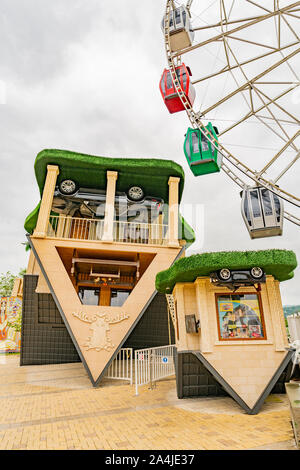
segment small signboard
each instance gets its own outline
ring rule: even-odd
[[[167,364],[169,359],[167,359],[169,358],[165,356],[163,357],[162,357],[161,361],[162,359],[162,363]]]

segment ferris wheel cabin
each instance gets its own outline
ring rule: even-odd
[[[186,110],[179,96],[173,83],[170,70],[165,69],[163,73],[161,78],[159,87],[164,101],[167,108],[171,114]],[[186,98],[191,106],[194,102],[195,98],[195,89],[191,82],[190,77],[192,75],[189,67],[187,67],[184,63],[177,67],[176,68],[176,74],[179,81],[182,89]]]
[[[192,29],[190,20],[190,16],[188,11],[185,6],[181,5],[181,6],[170,12],[169,23],[170,45],[172,53],[173,52],[186,48],[192,45],[195,33]],[[165,16],[162,21],[162,31],[165,32]]]
[[[242,215],[249,233],[252,239],[282,235],[283,227],[283,202],[276,194],[263,187],[254,187],[243,190],[241,194],[242,200],[241,211],[242,209]]]
[[[184,148],[184,152],[188,163],[194,175],[198,176],[218,172],[220,171],[222,162],[222,156],[217,147],[217,142],[216,143],[216,148],[199,129],[190,128],[189,127],[185,137]],[[217,130],[211,123],[209,123],[205,128],[210,132],[217,141]]]

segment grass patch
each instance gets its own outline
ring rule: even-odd
[[[297,266],[297,260],[294,252],[287,250],[274,250],[246,251],[214,252],[198,254],[188,257],[179,259],[168,269],[157,274],[156,279],[156,289],[162,293],[167,293],[172,291],[176,283],[181,282],[194,282],[198,277],[207,276],[212,272],[224,268],[233,269],[247,269],[256,266],[263,268],[267,274],[273,275],[279,281],[284,281],[292,278],[294,274],[293,271]]]

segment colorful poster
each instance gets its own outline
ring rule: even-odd
[[[220,339],[224,339],[228,340],[233,339],[260,339],[265,338],[265,335],[259,301],[257,294],[246,294],[244,295],[238,295],[218,296],[217,302]]]
[[[17,297],[1,297],[0,300],[0,353],[13,352],[20,352],[21,324],[22,304],[22,300]]]

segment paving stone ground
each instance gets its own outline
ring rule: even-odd
[[[151,390],[148,386],[140,387],[138,396],[135,395],[135,388],[127,383],[106,380],[100,388],[93,388],[81,363],[69,364],[19,367],[19,356],[2,356],[0,362],[0,450],[66,450],[70,449],[79,450],[97,449],[112,450],[247,450],[261,449],[266,450],[296,450],[288,403],[285,395],[270,395],[258,415],[248,415],[230,398],[199,398],[179,400],[176,395],[174,378],[158,382],[155,388]]]

